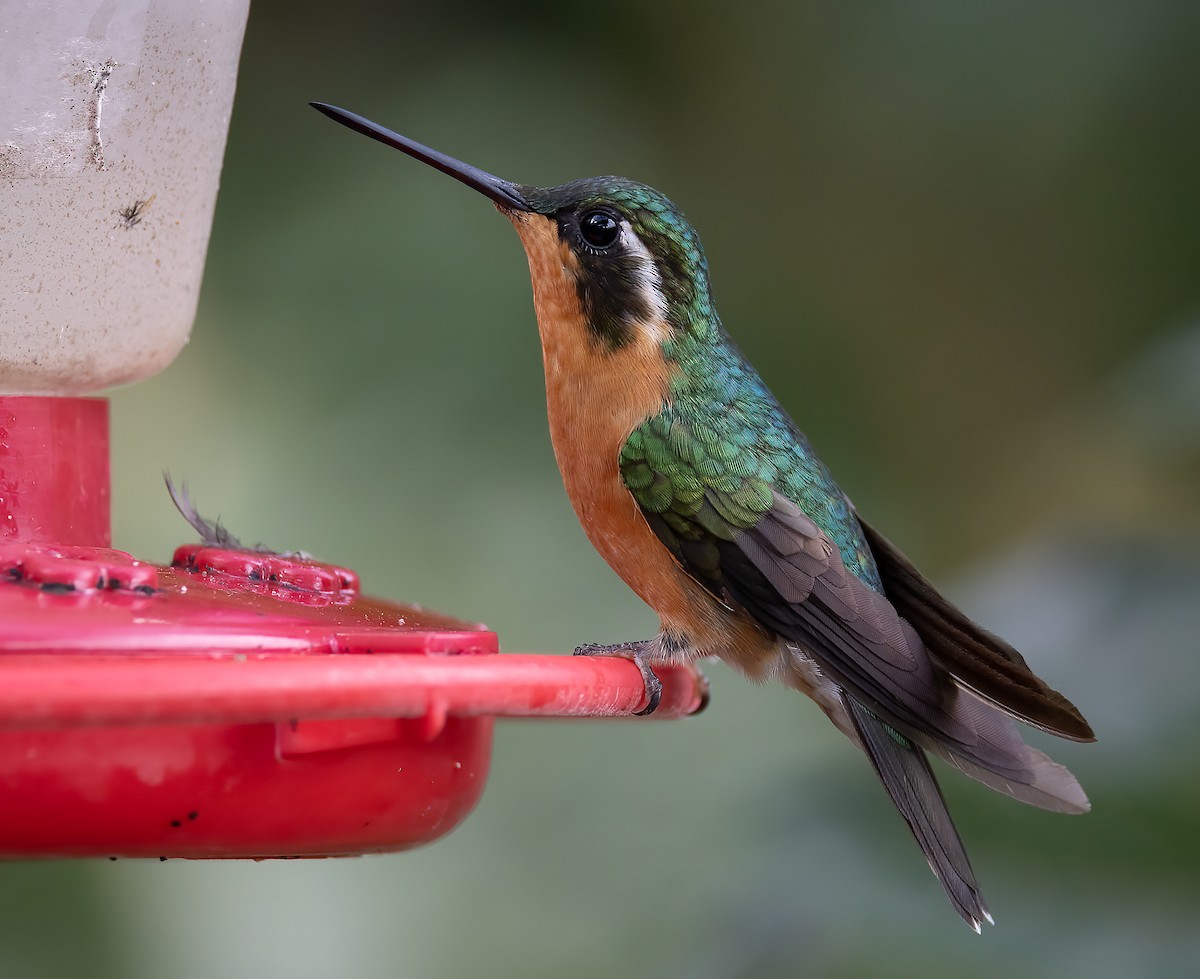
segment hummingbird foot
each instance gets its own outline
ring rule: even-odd
[[[615,656],[629,659],[638,667],[643,679],[647,700],[647,706],[639,711],[634,712],[634,716],[645,716],[653,713],[659,705],[662,693],[662,684],[649,665],[649,659],[655,640],[640,640],[614,644],[587,644],[576,647],[573,655],[582,656]]]

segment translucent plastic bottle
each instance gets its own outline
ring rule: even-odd
[[[84,394],[149,376],[167,365],[185,344],[194,318],[230,115],[249,0],[0,0],[0,394]]]

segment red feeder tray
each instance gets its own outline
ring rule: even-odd
[[[0,398],[0,858],[97,856],[254,857],[344,855],[403,849],[434,840],[456,826],[477,803],[486,781],[495,716],[589,717],[626,716],[644,707],[644,685],[634,664],[616,658],[498,655],[496,635],[482,627],[416,608],[363,597],[354,572],[300,557],[200,545],[180,546],[170,567],[160,567],[108,548],[107,404],[94,399]],[[659,670],[665,688],[657,718],[679,717],[698,710],[705,697],[704,681],[688,667]],[[102,473],[104,480],[70,479],[70,473]]]

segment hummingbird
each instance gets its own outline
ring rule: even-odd
[[[996,791],[1033,806],[1064,813],[1085,813],[1091,804],[1071,772],[1022,739],[1015,720],[1075,742],[1096,740],[1078,708],[1039,678],[1010,644],[981,628],[942,596],[898,549],[859,514],[800,430],[727,334],[713,304],[705,255],[696,232],[668,197],[644,184],[616,176],[593,177],[544,188],[504,180],[335,106],[313,102],[312,106],[336,121],[426,163],[483,194],[511,221],[527,253],[543,355],[551,439],[568,496],[589,540],[611,567],[662,620],[656,636],[635,642],[580,646],[578,653],[626,656],[638,665],[646,682],[648,714],[662,691],[652,665],[718,657],[754,681],[778,681],[811,697],[839,730],[862,750],[917,842],[955,910],[978,934],[982,922],[994,923],[928,760],[931,754]]]

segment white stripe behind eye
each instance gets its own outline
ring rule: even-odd
[[[634,232],[627,221],[622,218],[621,225],[622,243],[629,253],[640,259],[637,276],[643,297],[650,308],[657,311],[664,319],[667,313],[667,303],[662,291],[662,281],[655,259],[638,236]]]

